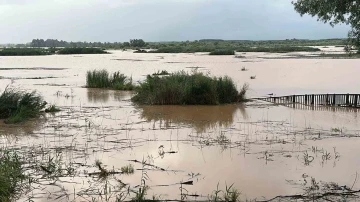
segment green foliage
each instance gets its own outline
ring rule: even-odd
[[[152,74],[153,75],[169,75],[170,73],[168,71],[164,70],[160,71],[159,71]]]
[[[27,56],[44,55],[49,55],[50,53],[50,51],[46,49],[42,49],[26,48],[6,48],[0,51],[0,56]]]
[[[292,2],[296,10],[302,17],[304,14],[308,14],[312,16],[317,16],[319,21],[323,21],[325,23],[329,23],[332,27],[336,24],[343,23],[351,25],[351,29],[349,32],[349,39],[348,43],[357,47],[360,48],[360,14],[359,9],[360,11],[360,5],[358,0],[316,0],[318,1],[310,0],[298,0]]]
[[[236,86],[232,79],[226,76],[224,77],[211,77],[198,72],[194,72],[190,74],[183,71],[173,73],[168,76],[160,77],[156,75],[152,76],[148,75],[145,81],[141,83],[139,87],[135,89],[137,93],[132,99],[135,102],[140,104],[159,105],[213,105],[231,103],[240,102],[245,100],[246,87],[244,88],[245,92],[239,92],[236,88]]]
[[[130,42],[130,46],[135,47],[144,47],[146,44],[144,40],[140,39],[131,39]]]
[[[65,54],[63,55],[70,54],[104,54],[109,53],[101,49],[97,48],[63,48],[65,49],[60,49],[58,52],[58,54]]]
[[[15,199],[23,190],[25,185],[29,178],[23,173],[25,172],[22,166],[21,161],[19,157],[16,153],[17,152],[0,150],[0,201],[2,202],[11,201]]]
[[[301,46],[274,46],[270,47],[253,47],[255,48],[247,47],[243,47],[235,50],[238,52],[263,52],[278,53],[297,52],[313,52],[320,51],[320,49],[318,48],[309,47]]]
[[[18,47],[51,47],[82,48],[91,47],[111,49],[118,49],[131,48],[136,49],[140,48],[149,49],[159,49],[152,52],[171,53],[182,53],[205,52],[209,52],[220,49],[230,49],[235,50],[241,47],[280,46],[322,46],[345,45],[347,40],[341,39],[325,39],[317,40],[297,39],[275,40],[260,41],[240,40],[231,40],[209,39],[198,40],[194,41],[172,42],[149,42],[147,43],[140,39],[132,40],[132,43],[128,42],[116,42],[112,43],[106,42],[105,43],[99,42],[69,42],[61,40],[51,39],[34,39],[31,43],[12,45]]]
[[[213,51],[212,51],[208,54],[211,55],[235,55],[235,51],[233,50],[215,50]]]
[[[262,44],[252,44],[255,46],[250,46],[250,44],[246,45],[242,43],[235,43],[237,42],[230,43],[225,41],[221,43],[198,43],[192,42],[185,44],[178,43],[178,44],[164,47],[160,47],[156,50],[150,51],[152,53],[185,53],[206,52],[210,52],[210,55],[234,55],[234,49],[238,52],[271,52],[278,53],[295,52],[299,52],[304,51],[309,52],[320,51],[320,49],[311,47],[301,46],[280,45]]]
[[[50,105],[49,107],[45,109],[45,112],[48,113],[53,113],[61,111],[59,108],[54,105]]]
[[[88,71],[87,74],[86,86],[89,88],[109,88],[117,90],[132,90],[134,89],[134,85],[132,83],[132,78],[129,78],[123,74],[119,72],[114,72],[114,73],[110,75],[107,70],[103,69],[104,70],[98,70]]]
[[[22,122],[34,117],[38,116],[45,107],[47,103],[44,101],[40,95],[37,95],[35,91],[29,93],[7,88],[0,96],[0,119],[7,119],[5,123],[17,123]]]
[[[213,191],[213,192],[208,198],[210,202],[236,202],[240,201],[240,193],[237,189],[233,187],[233,184],[229,186],[226,185],[225,190],[220,190],[219,187],[219,183],[217,186],[217,189]]]

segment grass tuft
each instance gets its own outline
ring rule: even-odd
[[[11,201],[15,199],[22,193],[25,188],[26,184],[28,181],[28,177],[24,173],[24,169],[22,168],[22,164],[20,159],[16,152],[5,150],[0,150],[0,201]]]
[[[123,174],[130,175],[134,173],[134,168],[132,164],[129,164],[129,165],[121,167],[121,171]]]
[[[19,123],[28,120],[29,118],[33,118],[39,115],[40,113],[45,107],[47,103],[43,100],[41,96],[34,91],[30,93],[21,91],[14,89],[10,89],[6,88],[4,92],[0,96],[0,119],[8,119],[4,122],[9,123]]]
[[[123,74],[119,72],[114,72],[113,74],[109,74],[108,70],[103,69],[105,70],[96,70],[88,71],[87,74],[86,87],[89,88],[108,88],[118,90],[132,90],[134,89],[134,85],[132,83],[132,78],[129,78]]]
[[[198,72],[194,72],[190,74],[183,71],[179,71],[164,77],[155,76],[148,75],[145,81],[139,84],[141,85],[135,89],[137,93],[132,99],[135,102],[139,104],[158,105],[212,105],[241,102],[245,100],[245,94],[247,89],[247,85],[244,86],[241,92],[238,91],[235,84],[232,79],[226,76],[224,77],[211,77]]]

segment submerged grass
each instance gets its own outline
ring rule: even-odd
[[[97,48],[63,48],[65,49],[60,49],[58,52],[58,54],[104,54],[109,53],[101,49]]]
[[[211,55],[235,55],[235,51],[233,50],[215,50],[213,51],[212,51],[208,54]]]
[[[247,90],[247,85],[244,85],[240,92],[237,89],[235,84],[232,79],[226,76],[224,77],[211,77],[196,71],[190,74],[183,71],[179,71],[166,76],[160,77],[156,75],[148,75],[145,81],[141,83],[139,87],[135,89],[137,93],[132,99],[135,102],[140,104],[157,105],[212,105],[232,103],[245,101],[245,94]]]
[[[87,74],[86,87],[91,88],[108,88],[118,90],[132,90],[134,89],[134,85],[132,83],[132,78],[129,78],[123,74],[119,72],[114,72],[113,74],[109,74],[108,70],[102,69],[104,70],[96,70],[88,71]]]
[[[4,92],[0,96],[0,119],[8,119],[4,122],[9,123],[17,123],[22,122],[34,117],[38,116],[45,107],[47,103],[43,99],[43,98],[34,91],[30,93],[21,91],[14,89],[10,89],[6,88]]]

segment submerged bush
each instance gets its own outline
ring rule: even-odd
[[[20,195],[23,190],[28,182],[28,177],[24,175],[24,170],[22,167],[21,161],[19,157],[15,152],[11,151],[6,151],[0,150],[0,201],[11,201],[15,199],[19,195]]]
[[[0,119],[7,119],[5,123],[17,123],[22,122],[34,117],[38,116],[45,107],[47,103],[43,99],[43,98],[34,91],[30,93],[7,88],[0,96]]]
[[[32,48],[6,48],[0,51],[0,56],[26,56],[43,55],[48,55],[50,54],[50,50],[46,49]]]
[[[59,49],[58,54],[104,54],[109,53],[101,49],[97,48],[65,48],[60,50]]]
[[[113,74],[109,74],[108,70],[103,69],[105,70],[96,70],[88,71],[87,74],[86,87],[91,88],[109,88],[117,90],[133,90],[134,86],[132,83],[132,78],[129,78],[123,74],[119,72],[114,72]]]
[[[57,105],[50,105],[49,107],[45,109],[45,112],[48,113],[53,113],[61,111],[58,107],[55,106]]]
[[[217,50],[210,52],[209,55],[235,55],[235,51],[233,50]]]
[[[235,84],[232,79],[226,76],[224,77],[211,77],[198,72],[190,74],[183,71],[181,71],[169,75],[160,77],[156,75],[152,76],[148,75],[145,81],[141,83],[139,87],[135,89],[137,93],[132,99],[135,102],[140,104],[159,105],[212,105],[230,103],[240,102],[245,100],[245,95],[247,88],[245,85],[242,93],[238,91]]]
[[[239,52],[263,52],[278,53],[297,52],[311,52],[322,51],[318,48],[309,47],[303,46],[270,46],[268,47],[245,47],[237,48],[236,51]]]

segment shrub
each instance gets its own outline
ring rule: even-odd
[[[86,86],[89,88],[109,88],[117,90],[133,90],[134,86],[132,83],[132,78],[129,78],[123,74],[119,72],[114,72],[111,76],[106,69],[103,70],[98,70],[88,71],[87,74]]]
[[[22,122],[34,117],[38,116],[45,107],[47,103],[43,100],[41,96],[34,91],[30,93],[20,91],[13,89],[7,89],[0,95],[0,119],[7,119],[5,123],[17,123]]]
[[[210,52],[209,55],[235,55],[235,51],[233,50],[217,50]]]
[[[232,79],[228,77],[211,77],[198,72],[193,72],[191,75],[183,71],[179,72],[173,73],[168,76],[160,77],[156,75],[152,76],[148,75],[145,81],[141,83],[139,87],[135,89],[137,94],[131,99],[135,102],[140,104],[159,105],[212,105],[230,103],[245,101],[245,93],[240,95]]]
[[[58,52],[58,54],[104,54],[109,53],[101,49],[97,48],[63,48],[65,49],[60,49]]]

